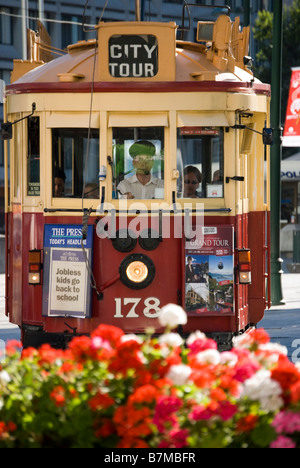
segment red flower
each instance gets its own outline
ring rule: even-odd
[[[134,439],[148,436],[151,432],[150,424],[151,420],[151,412],[148,407],[136,408],[134,405],[129,404],[122,406],[118,407],[113,417],[113,420],[115,424],[118,435],[124,438],[129,439],[133,438]]]
[[[300,380],[300,374],[298,370],[294,364],[290,362],[286,356],[279,355],[279,358],[277,368],[273,369],[271,373],[272,379],[278,381],[284,391],[289,390],[294,384]]]
[[[143,369],[142,355],[140,353],[140,344],[133,340],[129,340],[119,344],[117,347],[115,356],[113,357],[109,366],[109,370],[116,373],[119,372],[125,375],[129,369],[133,369],[138,372]]]
[[[6,344],[6,353],[9,357],[10,356],[16,353],[17,351],[22,349],[22,344],[20,341],[13,339],[14,340],[9,340]]]
[[[268,333],[263,329],[262,328],[258,328],[251,331],[250,334],[251,337],[253,342],[254,342],[258,345],[262,344],[266,344],[270,342],[270,337]]]
[[[95,437],[100,438],[104,438],[108,437],[114,433],[115,433],[115,429],[114,425],[111,420],[111,419],[106,418],[108,419],[102,419],[101,422],[102,423],[100,427],[98,427],[95,431]]]
[[[104,394],[99,391],[97,394],[88,401],[88,404],[93,411],[104,409],[105,409],[111,406],[115,403],[113,399],[106,394]]]
[[[120,442],[118,443],[117,448],[149,448],[149,444],[148,444],[142,439],[135,437],[126,437],[122,438]]]
[[[129,397],[129,403],[132,404],[140,404],[151,403],[157,399],[159,395],[159,393],[157,389],[152,385],[145,385],[135,390],[134,394]]]
[[[0,440],[9,438],[9,433],[12,432],[16,431],[17,427],[16,424],[10,421],[11,422],[6,423],[2,421],[0,421]]]
[[[291,386],[291,402],[296,403],[300,401],[300,380],[295,383],[295,384]]]
[[[91,335],[93,337],[98,336],[108,341],[111,345],[112,346],[116,346],[120,340],[124,333],[122,330],[116,327],[110,325],[100,324],[94,331]]]
[[[240,433],[249,432],[253,430],[256,426],[259,419],[258,416],[249,414],[249,415],[246,416],[239,419],[237,423],[237,431]]]
[[[80,362],[84,361],[88,359],[93,355],[93,351],[91,347],[91,340],[89,337],[85,336],[79,336],[73,338],[69,345],[69,348],[72,354],[74,359]]]
[[[52,391],[50,394],[50,397],[58,408],[64,406],[66,401],[65,396],[65,391],[63,387],[61,386],[56,386]]]
[[[49,344],[45,344],[40,347],[40,348],[38,352],[38,361],[40,366],[49,365],[53,364],[57,359],[60,359],[64,357],[64,351],[52,348]]]

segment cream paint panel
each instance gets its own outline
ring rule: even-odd
[[[116,111],[139,111],[147,109],[147,111],[164,111],[168,110],[189,111],[234,111],[238,109],[266,113],[269,99],[265,96],[261,95],[222,93],[192,93],[95,93],[93,97],[93,111],[97,110]],[[51,111],[70,112],[74,111],[89,112],[90,106],[90,94],[86,93],[52,93],[48,94],[36,93],[37,94],[12,95],[8,97],[8,114],[16,112],[31,112],[32,103],[36,101],[37,111],[47,110]]]
[[[121,113],[120,112],[112,114],[110,112],[108,123],[108,127],[132,127],[143,126],[150,127],[159,126],[168,127],[169,125],[168,117],[167,113],[163,113],[159,114],[157,113],[153,113],[143,112],[143,114],[139,113],[135,113],[131,112]]]
[[[47,112],[47,128],[62,128],[67,126],[69,128],[88,128],[90,122],[92,128],[99,128],[99,112],[92,112],[91,117],[89,112],[84,113],[80,111],[75,112],[60,112],[62,113],[54,112]]]
[[[249,161],[248,167],[249,175],[249,184],[248,188],[249,198],[249,209],[252,211],[262,211],[265,209],[264,190],[265,167],[264,160],[264,147],[261,135],[255,133],[253,139],[252,152],[248,155]],[[265,114],[261,114],[253,117],[253,121],[255,124],[255,129],[259,131],[264,127],[265,123]]]
[[[203,112],[201,113],[197,112],[177,112],[177,127],[191,127],[196,126],[194,127],[207,126],[215,126],[226,127],[230,125],[224,112]]]
[[[227,105],[228,109],[232,109],[247,110],[255,112],[259,112],[266,113],[267,111],[269,98],[263,95],[250,94],[228,93],[227,98]]]
[[[235,215],[237,214],[235,202],[235,195],[236,186],[234,181],[230,181],[227,185],[226,181],[226,177],[233,177],[236,175],[235,160],[235,130],[230,130],[227,134],[225,131],[225,140],[224,151],[225,157],[224,164],[224,186],[225,202],[226,208],[230,208],[232,210],[231,215]]]
[[[163,112],[169,110],[182,110],[197,111],[204,110],[209,111],[228,110],[226,107],[226,93],[123,93],[95,93],[93,97],[93,109],[109,111],[128,112],[129,110],[133,112],[150,111]],[[89,111],[90,103],[90,94],[58,94],[54,93],[45,95],[45,109],[53,111],[78,111],[79,108],[83,112]]]

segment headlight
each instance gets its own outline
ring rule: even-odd
[[[145,281],[148,276],[148,269],[146,265],[146,264],[140,261],[135,261],[131,263],[127,266],[126,272],[127,278],[131,281],[135,283],[140,283],[144,281]]]
[[[123,282],[123,284],[132,289],[143,289],[151,284],[155,276],[155,266],[151,259],[145,255],[141,254],[132,254],[125,258],[122,262],[119,269],[121,281]]]

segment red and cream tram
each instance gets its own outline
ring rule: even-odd
[[[62,346],[75,334],[88,334],[100,323],[112,324],[129,333],[139,333],[150,327],[160,333],[158,318],[162,306],[171,303],[180,304],[188,313],[188,323],[179,331],[188,333],[197,329],[215,338],[223,348],[230,346],[232,336],[240,334],[260,321],[268,304],[269,244],[269,177],[265,178],[265,161],[269,162],[269,154],[261,135],[268,136],[270,87],[257,81],[247,66],[249,29],[241,31],[238,18],[233,23],[227,15],[221,15],[214,24],[199,21],[196,43],[176,40],[176,23],[130,22],[100,23],[97,28],[97,39],[70,45],[66,54],[48,63],[37,61],[15,61],[11,84],[6,89],[5,121],[0,132],[5,140],[6,188],[6,312],[11,322],[21,327],[25,346],[48,342],[55,346]]]

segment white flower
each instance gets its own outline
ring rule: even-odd
[[[286,346],[281,345],[278,343],[267,343],[265,344],[261,344],[259,347],[259,349],[265,351],[269,351],[273,353],[276,353],[281,354],[287,356],[288,354],[288,350]]]
[[[259,401],[260,405],[263,410],[274,412],[279,410],[282,406],[284,402],[280,396],[282,391],[279,383],[271,379],[271,375],[270,371],[266,370],[260,370],[254,375],[249,379],[245,381],[242,387],[241,397],[247,397],[254,402],[255,400]]]
[[[206,335],[198,330],[190,335],[186,341],[187,345],[190,345],[195,341],[199,339],[200,340],[206,340]]]
[[[129,341],[135,341],[140,344],[144,343],[143,342],[142,338],[135,334],[125,334],[127,335],[123,335],[120,340],[123,343]]]
[[[233,337],[233,347],[236,348],[240,348],[240,347],[248,349],[250,347],[251,343],[249,340],[249,339],[248,335],[244,336],[245,335],[243,335],[239,336]]]
[[[185,311],[180,306],[173,304],[169,304],[163,307],[162,307],[160,315],[158,319],[160,324],[165,327],[175,328],[179,325],[185,325],[187,322],[187,315]]]
[[[220,360],[221,364],[227,365],[231,367],[233,367],[237,364],[238,360],[238,356],[234,353],[229,351],[225,351],[220,354]]]
[[[220,364],[221,359],[219,351],[214,349],[208,349],[201,352],[199,352],[196,356],[197,361],[201,363],[211,364],[212,365],[216,365]]]
[[[171,380],[174,384],[180,386],[185,384],[190,376],[192,371],[192,369],[188,366],[181,364],[183,365],[175,365],[171,366],[166,376],[166,378]]]
[[[176,333],[168,333],[161,335],[159,338],[159,343],[164,344],[166,344],[172,347],[174,347],[181,346],[184,342],[184,341],[180,335]]]
[[[3,385],[5,385],[11,381],[11,378],[6,370],[4,370],[0,372],[0,383]]]

